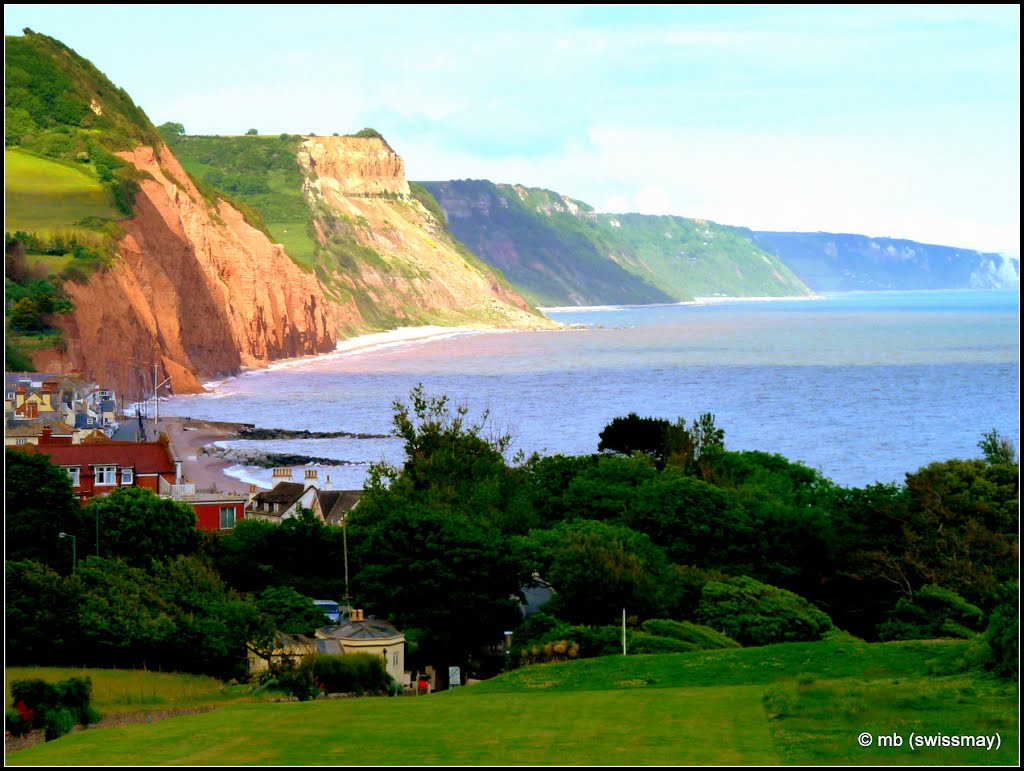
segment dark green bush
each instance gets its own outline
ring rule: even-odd
[[[24,733],[33,728],[45,728],[46,742],[68,734],[76,723],[86,725],[98,722],[102,716],[91,706],[91,678],[70,678],[54,684],[38,679],[12,681],[10,687],[13,709],[8,709],[6,715],[7,728],[14,734]]]
[[[697,615],[697,620],[720,631],[743,645],[755,646],[786,642],[811,641],[819,639],[834,626],[828,616],[803,598],[791,592],[745,577],[738,577],[725,582],[711,581],[704,587]]]
[[[372,693],[387,693],[392,679],[387,672],[382,658],[368,654],[351,654],[342,656],[322,655],[316,657],[313,667],[314,679],[327,693]]]
[[[966,639],[981,631],[984,624],[984,614],[981,609],[969,603],[956,593],[935,585],[926,585],[910,597],[901,598],[897,603],[891,617],[879,627],[879,637],[882,641],[946,638],[950,637]]]
[[[992,655],[989,667],[999,676],[1017,678],[1019,674],[1019,639],[1020,633],[1018,600],[1019,596],[1019,585],[1015,583],[1008,583],[1001,586],[999,591],[1000,603],[993,609],[985,635],[985,640],[991,650]]]
[[[634,632],[629,636],[628,649],[630,653],[643,654],[676,653],[691,652],[701,649],[696,645],[679,639],[642,632]]]
[[[697,650],[711,650],[725,648],[736,648],[741,647],[739,643],[725,635],[720,633],[709,627],[686,621],[682,622],[664,619],[651,619],[643,623],[642,627],[644,631],[653,635],[672,638],[694,645]]]

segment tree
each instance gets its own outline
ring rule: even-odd
[[[1012,464],[1016,462],[1016,451],[1011,440],[999,433],[996,429],[992,430],[984,434],[977,446],[983,451],[983,455],[986,461],[991,464],[1002,463]]]
[[[422,663],[442,665],[464,663],[476,650],[500,640],[509,623],[517,622],[521,577],[519,566],[512,559],[503,536],[495,526],[416,505],[403,505],[380,517],[366,518],[361,504],[352,513],[348,527],[350,557],[355,567],[352,584],[357,602],[373,613],[385,615],[410,637],[418,639]]]
[[[5,612],[6,660],[9,665],[56,665],[72,663],[71,651],[77,648],[77,598],[75,590],[57,573],[45,565],[28,560],[10,561],[5,562]]]
[[[166,140],[167,136],[182,136],[185,132],[185,128],[181,123],[175,122],[165,122],[157,127],[158,131]]]
[[[23,297],[10,308],[9,317],[11,325],[14,329],[24,331],[37,331],[43,328],[44,324],[42,311],[36,301],[28,297]]]
[[[323,611],[314,604],[312,599],[288,587],[268,587],[256,596],[256,605],[265,618],[270,622],[275,630],[289,634],[300,634],[312,636],[317,628],[325,626],[325,616]]]
[[[73,493],[69,476],[63,469],[51,463],[48,456],[41,454],[29,454],[10,449],[5,449],[5,538],[6,560],[32,560],[46,564],[68,574],[73,568],[69,541],[59,538],[59,533],[80,534],[86,532],[82,529],[81,508]]]
[[[478,422],[468,420],[468,406],[453,406],[447,396],[427,397],[419,384],[411,391],[409,404],[394,401],[393,426],[397,435],[404,441],[405,462],[400,466],[384,463],[371,465],[363,497],[358,508],[363,520],[376,515],[382,516],[401,503],[494,524],[506,532],[525,532],[524,523],[531,513],[525,470],[509,466],[504,455],[511,441],[511,435],[489,433],[489,414],[485,410]]]
[[[625,417],[616,417],[599,433],[598,451],[602,452],[631,455],[635,452],[651,455],[658,459],[662,459],[665,453],[666,439],[669,424],[667,420],[650,417],[642,418],[632,412]]]
[[[254,128],[251,128],[246,131],[246,135],[249,136],[254,136],[258,135],[258,130]]]
[[[109,494],[92,498],[83,510],[86,522],[98,521],[101,556],[122,558],[131,565],[148,567],[152,560],[160,561],[195,552],[198,542],[195,512],[188,504],[160,497],[149,489],[137,487],[117,488]]]
[[[649,615],[659,611],[663,603],[662,589],[667,575],[667,561],[663,551],[652,543],[647,536],[622,526],[591,520],[574,520],[545,531],[535,531],[530,534],[539,553],[540,573],[556,592],[550,612],[573,623],[590,624],[613,623],[624,608],[637,615]]]
[[[834,626],[828,616],[798,595],[744,576],[724,582],[711,581],[705,586],[697,613],[697,621],[714,629],[744,645],[758,646],[786,642],[811,641],[819,639]]]

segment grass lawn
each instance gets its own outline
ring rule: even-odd
[[[70,166],[13,150],[5,150],[5,175],[6,197],[5,230],[12,232],[19,230],[44,234],[71,228],[75,223],[88,217],[116,219],[122,216],[113,206],[108,194],[96,179]]]
[[[964,641],[907,643],[807,643],[695,653],[601,658],[523,668],[475,686],[423,697],[346,699],[297,703],[233,703],[211,712],[140,725],[83,731],[6,756],[7,765],[133,765],[140,760],[150,765],[953,765],[1018,765],[1018,684],[966,670]],[[911,736],[999,736],[1000,749],[951,746],[913,749]],[[148,686],[133,685],[119,698],[111,684],[92,669],[96,705],[145,697]],[[181,700],[225,699],[212,684],[197,684],[195,695],[182,695]],[[877,736],[899,736],[903,746],[879,746]],[[870,746],[862,746],[857,737],[870,733]]]

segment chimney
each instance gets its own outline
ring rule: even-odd
[[[284,467],[278,467],[273,469],[272,475],[274,479],[275,478],[290,479],[292,476],[292,469]]]
[[[248,499],[247,503],[251,503],[257,494],[259,490],[258,486],[254,484],[249,484],[248,495]]]
[[[313,483],[317,482],[318,478],[318,469],[306,469],[304,473],[304,478],[307,483]]]
[[[52,429],[48,424],[42,428],[42,433],[38,443],[41,445],[48,445],[52,444]]]
[[[323,488],[325,490],[332,490],[332,486],[330,474],[326,476],[326,481]]]

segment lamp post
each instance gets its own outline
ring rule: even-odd
[[[70,538],[72,542],[73,569],[73,573],[76,572],[77,563],[76,542],[76,536],[61,532],[59,534],[59,538]]]

